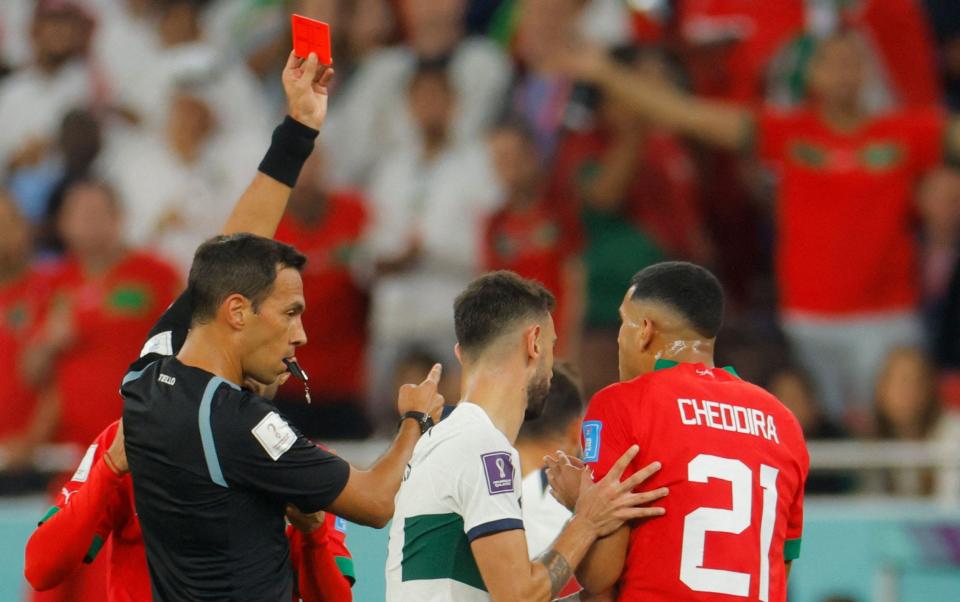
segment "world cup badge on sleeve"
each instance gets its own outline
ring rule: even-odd
[[[509,452],[492,452],[481,455],[482,462],[484,467],[488,492],[492,495],[514,491],[514,468],[512,462],[511,456]]]
[[[598,421],[585,421],[582,426],[583,442],[583,451],[584,455],[583,460],[586,462],[596,462],[599,458],[601,439],[602,422]]]

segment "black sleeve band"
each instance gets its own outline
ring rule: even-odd
[[[273,132],[271,144],[258,168],[260,172],[290,187],[294,187],[303,165],[314,149],[315,140],[319,132],[295,120],[287,115],[284,120]]]

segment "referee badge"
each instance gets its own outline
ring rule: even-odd
[[[583,442],[583,460],[586,462],[596,462],[599,458],[601,439],[602,422],[598,421],[585,421],[582,426]]]

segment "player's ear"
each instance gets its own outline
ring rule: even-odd
[[[648,318],[643,318],[641,322],[641,326],[638,330],[637,335],[637,346],[640,351],[644,351],[648,350],[653,340],[655,332],[655,324]]]
[[[247,310],[251,305],[248,299],[239,293],[235,293],[227,297],[221,305],[219,311],[223,319],[233,328],[240,331],[245,325]]]
[[[531,359],[537,359],[544,350],[543,346],[544,344],[541,325],[537,324],[529,328],[525,339],[528,357]]]
[[[454,348],[455,356],[460,364],[463,365],[462,352],[461,347],[459,343],[456,343]]]

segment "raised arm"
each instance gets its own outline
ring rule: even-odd
[[[754,116],[749,110],[696,98],[663,81],[640,74],[611,60],[601,48],[586,47],[562,52],[557,61],[559,69],[571,77],[592,83],[600,87],[604,93],[614,96],[644,117],[655,123],[720,147],[732,150],[746,150],[750,145],[754,124]]]
[[[472,540],[471,548],[484,581],[493,601],[549,601],[556,597],[597,539],[608,535],[622,526],[626,520],[663,515],[662,508],[638,507],[667,495],[665,490],[639,493],[631,492],[656,470],[648,466],[622,482],[620,477],[638,451],[638,446],[632,446],[616,463],[606,477],[594,484],[586,471],[582,472],[581,491],[576,503],[574,515],[549,549],[532,562],[528,560],[526,544],[522,532],[515,530],[502,532]]]
[[[402,478],[415,446],[421,435],[419,422],[406,418],[402,423],[397,437],[384,455],[368,471],[351,467],[347,485],[330,506],[329,511],[350,521],[378,528],[384,527],[394,514],[394,499],[400,486]],[[424,413],[437,421],[444,401],[442,396],[436,393],[441,374],[441,367],[438,363],[420,385],[405,385],[400,389],[398,407],[401,416],[411,411]]]
[[[319,130],[326,118],[328,101],[327,85],[333,75],[333,70],[319,64],[314,53],[305,61],[291,53],[281,76],[288,104],[288,116],[274,132],[271,145],[252,182],[238,200],[223,230],[224,234],[247,232],[266,237],[273,236],[286,208],[287,201],[304,162],[312,151]]]

